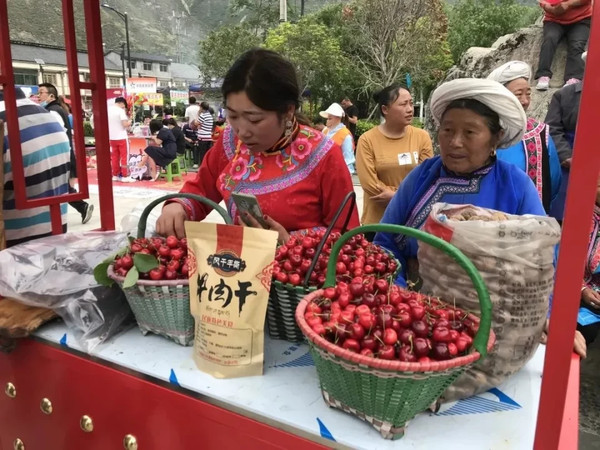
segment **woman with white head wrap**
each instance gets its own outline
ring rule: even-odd
[[[498,159],[515,164],[531,178],[538,192],[547,213],[551,212],[551,203],[557,198],[561,183],[561,169],[557,150],[547,124],[528,117],[526,130],[521,141],[498,152]],[[531,103],[531,93],[530,80],[532,75],[530,66],[522,61],[510,61],[500,66],[491,72],[487,78],[501,83],[516,96],[526,112]]]
[[[403,182],[386,210],[381,222],[421,228],[435,203],[468,204],[496,210],[515,215],[531,214],[541,216],[546,215],[538,194],[530,178],[516,166],[496,158],[496,149],[500,154],[502,148],[520,142],[527,123],[525,112],[516,97],[500,83],[486,79],[457,79],[441,85],[433,92],[430,103],[431,113],[439,127],[438,136],[440,155],[426,161],[412,171]],[[403,271],[396,283],[401,284],[406,280],[419,286],[418,240],[397,235],[378,232],[373,242],[391,251],[399,259]],[[468,389],[463,385],[444,393],[444,399],[458,399],[468,392],[470,396],[478,386]],[[486,377],[486,381],[493,382],[491,378]]]
[[[546,215],[535,188],[525,173],[512,164],[496,159],[496,149],[519,142],[527,123],[525,112],[514,95],[498,82],[484,79],[458,79],[443,84],[436,89],[431,98],[431,113],[439,128],[438,138],[441,154],[420,164],[404,179],[387,208],[381,222],[404,225],[419,229],[424,223],[434,203],[471,204],[518,215],[527,214]],[[402,264],[403,272],[397,281],[400,285],[407,279],[414,282],[418,281],[417,243],[415,239],[383,233],[377,233],[374,242],[392,251]]]

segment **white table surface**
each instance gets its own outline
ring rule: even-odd
[[[265,368],[263,376],[221,380],[199,371],[192,360],[192,348],[180,346],[164,338],[153,335],[143,336],[137,327],[125,332],[96,347],[90,353],[95,357],[113,364],[168,382],[177,383],[182,387],[199,393],[218,404],[253,418],[305,436],[322,437],[335,440],[330,445],[372,450],[383,449],[427,449],[442,448],[446,450],[531,449],[533,445],[545,348],[541,345],[533,358],[524,368],[496,390],[464,400],[445,405],[438,414],[422,413],[409,422],[405,435],[397,441],[384,440],[372,426],[341,411],[329,408],[322,399],[316,371],[306,344],[295,344],[265,338]],[[35,334],[40,339],[82,351],[73,335],[61,321],[42,326]]]

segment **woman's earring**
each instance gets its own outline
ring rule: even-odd
[[[286,137],[291,135],[292,133],[293,123],[291,120],[287,120],[285,126],[285,135]]]
[[[493,157],[496,156],[496,149],[492,149],[491,154],[489,154]]]

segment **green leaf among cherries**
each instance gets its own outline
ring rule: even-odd
[[[134,266],[139,272],[146,273],[159,266],[159,262],[156,256],[148,254],[137,253],[133,255],[133,262]]]
[[[139,272],[137,268],[136,267],[132,267],[127,273],[127,274],[123,283],[123,289],[131,287],[135,285],[139,279]]]
[[[114,272],[117,276],[124,278],[123,288],[131,287],[136,284],[139,279],[156,281],[165,280],[187,279],[189,270],[186,238],[179,239],[174,236],[168,236],[167,238],[159,237],[130,239],[129,245],[121,250],[98,266],[95,271],[97,282],[106,282],[105,278],[101,272],[105,274],[108,269],[108,265],[112,264]]]

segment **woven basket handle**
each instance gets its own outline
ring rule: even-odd
[[[174,194],[169,194],[152,201],[142,212],[138,225],[137,238],[144,238],[147,222],[147,218],[154,207],[167,200],[173,198],[185,198],[192,199],[211,207],[219,213],[224,220],[226,224],[232,225],[233,222],[226,210],[211,200],[199,195],[187,193],[172,193]]]
[[[398,225],[386,224],[376,224],[374,225],[367,225],[353,229],[344,234],[333,246],[327,269],[326,281],[324,287],[333,287],[335,283],[335,266],[342,246],[352,237],[360,233],[373,232],[383,232],[406,235],[415,238],[444,252],[456,261],[468,274],[478,295],[481,317],[478,331],[474,340],[474,347],[480,354],[482,358],[486,356],[491,324],[491,318],[492,306],[488,290],[482,278],[474,264],[456,247],[441,239],[428,233],[412,228]]]
[[[305,277],[303,285],[305,289],[307,289],[310,278],[329,236],[332,232],[334,227],[342,213],[348,202],[352,202],[342,229],[342,234],[346,232],[348,224],[349,223],[356,204],[356,193],[352,191],[346,195],[335,214],[322,239],[316,249],[313,259]]]

